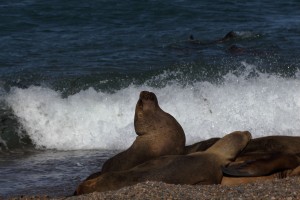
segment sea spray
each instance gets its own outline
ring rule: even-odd
[[[140,85],[132,85],[112,93],[106,93],[90,88],[64,98],[59,92],[48,88],[37,86],[32,86],[26,89],[13,88],[6,97],[6,102],[12,109],[34,144],[39,148],[66,150],[83,149],[123,149],[128,148],[136,136],[133,123],[135,107],[140,91],[145,90],[153,91],[157,96],[161,108],[175,117],[182,126],[185,131],[188,145],[212,137],[220,137],[227,133],[237,130],[249,130],[254,137],[270,135],[287,135],[300,136],[300,80],[296,78],[284,78],[274,75],[258,72],[246,63],[242,63],[246,68],[241,74],[229,73],[223,76],[223,81],[219,83],[214,83],[203,81],[196,81],[192,84],[183,85],[175,81],[162,87],[150,87],[146,84]]]

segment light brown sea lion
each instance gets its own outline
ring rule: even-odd
[[[173,155],[163,156],[150,160],[129,170],[110,172],[105,173],[97,178],[88,180],[79,185],[76,191],[76,195],[97,191],[101,192],[104,191],[115,190],[127,186],[133,185],[140,182],[149,181],[161,181],[166,183],[179,184],[216,184],[221,183],[222,177],[222,171],[221,167],[226,165],[230,162],[235,159],[236,155],[245,147],[251,138],[251,134],[246,131],[244,132],[236,131],[225,136],[204,152],[198,152],[186,155]]]
[[[154,93],[146,91],[142,91],[136,106],[134,120],[134,125],[137,136],[138,135],[132,145],[126,150],[112,157],[105,162],[102,168],[102,173],[113,171],[117,171],[129,169],[151,159],[164,155],[178,155],[184,153],[185,141],[185,135],[181,126],[173,116],[163,111],[160,107],[156,96]]]

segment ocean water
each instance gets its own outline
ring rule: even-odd
[[[249,130],[254,137],[270,135],[283,135],[300,136],[300,4],[297,0],[288,2],[274,1],[253,1],[249,2],[233,1],[161,1],[103,1],[83,2],[78,0],[68,1],[2,0],[0,6],[0,197],[29,194],[46,194],[52,196],[71,195],[79,183],[90,174],[100,169],[104,161],[116,153],[129,147],[136,136],[133,125],[134,110],[140,91],[147,90],[156,93],[161,108],[175,117],[183,127],[189,144],[213,137],[221,137],[225,134],[237,130]],[[224,38],[231,30],[234,37]]]

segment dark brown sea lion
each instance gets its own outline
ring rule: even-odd
[[[299,165],[300,165],[300,159],[299,155],[293,154],[277,154],[273,153],[271,154],[265,154],[255,155],[247,157],[246,156],[244,161],[236,161],[231,163],[227,166],[222,168],[223,173],[227,175],[241,177],[253,177],[269,175],[278,172],[283,171],[289,169],[293,169]]]
[[[223,173],[224,175],[222,181],[222,185],[234,185],[251,182],[277,178],[284,178],[290,176],[300,176],[300,154],[296,152],[300,149],[297,148],[299,144],[296,137],[281,136],[279,138],[283,139],[280,143],[277,137],[268,137],[263,140],[260,138],[257,143],[249,143],[247,148],[242,152],[242,155],[238,156],[235,162],[230,163],[228,166],[222,168]],[[289,148],[285,148],[284,142],[291,141]],[[254,149],[257,147],[263,147],[259,149]],[[284,148],[280,150],[280,147]]]
[[[185,147],[185,154],[194,153],[194,152],[203,151],[207,150],[207,149],[217,142],[220,138],[210,138],[210,139],[195,143],[196,144],[189,145]]]
[[[269,136],[252,139],[247,146],[237,157],[235,161],[222,170],[225,174],[224,179],[225,184],[237,184],[241,182],[252,182],[250,181],[269,179],[276,177],[278,173],[282,173],[286,171],[294,169],[296,166],[300,165],[300,137],[290,136]],[[186,146],[186,152],[191,153],[195,151],[202,151],[217,141],[217,137],[216,139],[203,141],[190,146]],[[236,177],[227,177],[230,175]]]
[[[160,107],[156,96],[154,93],[146,91],[142,91],[136,106],[134,120],[134,125],[137,136],[138,135],[132,145],[126,150],[107,160],[102,167],[102,173],[113,171],[127,170],[144,162],[163,155],[178,155],[184,153],[185,143],[185,135],[181,126],[173,116],[163,111]]]
[[[297,168],[285,170],[268,175],[264,176],[250,177],[237,177],[223,176],[221,184],[223,185],[232,186],[237,185],[250,183],[255,182],[268,180],[273,179],[282,179],[287,177],[300,176],[300,166],[295,167]]]
[[[79,185],[76,191],[76,194],[81,194],[90,193],[96,191],[102,192],[103,191],[115,190],[127,186],[133,185],[140,182],[149,181],[161,181],[166,183],[179,184],[216,184],[221,183],[222,177],[223,176],[221,167],[226,165],[235,159],[236,155],[245,147],[251,138],[251,134],[247,131],[243,132],[236,131],[225,136],[204,152],[198,152],[186,155],[171,155],[159,157],[146,162],[131,169],[122,171],[107,172],[96,178],[88,180]]]
[[[273,135],[275,136],[270,136],[255,138],[251,140],[245,149],[241,152],[237,158],[237,161],[241,160],[245,160],[244,157],[247,156],[251,156],[251,154],[266,154],[276,153],[295,154],[299,154],[300,152],[300,137],[296,136],[285,136]],[[209,146],[215,144],[213,143],[217,141],[217,138],[213,140],[210,140],[202,141],[186,147],[186,153],[191,153],[206,150],[202,148],[205,146],[208,148]],[[193,146],[193,148],[190,147]]]
[[[300,137],[296,136],[267,136],[265,137],[256,138],[252,140],[251,140],[240,156],[243,155],[251,153],[281,153],[292,154],[296,154],[300,153]]]
[[[240,47],[236,45],[232,45],[228,48],[228,52],[232,53],[233,54],[243,54],[247,53],[247,49],[242,47]]]
[[[234,39],[239,37],[239,34],[237,32],[231,31],[229,32],[223,37],[219,39],[213,40],[215,41],[204,42],[194,38],[195,37],[191,34],[188,39],[188,41],[190,44],[203,45],[210,45],[214,44],[223,43]]]

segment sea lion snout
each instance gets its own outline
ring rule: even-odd
[[[248,139],[249,142],[252,138],[252,134],[248,131],[243,131],[243,135],[244,133]]]
[[[248,131],[237,131],[232,133],[236,135],[236,136],[231,140],[233,145],[235,143],[239,146],[241,152],[244,149],[252,138],[252,134]]]
[[[151,109],[153,106],[156,107],[158,106],[158,101],[156,96],[153,92],[143,91],[140,93],[140,97],[138,103],[141,108],[143,108],[143,106],[147,105],[151,105]],[[154,101],[154,105],[153,103]]]
[[[146,91],[142,91],[140,94],[140,99],[144,100],[148,100],[157,101],[157,99],[156,95],[152,92]]]

